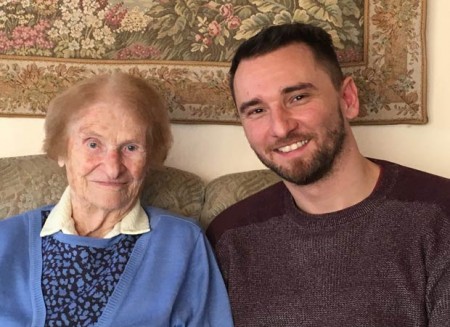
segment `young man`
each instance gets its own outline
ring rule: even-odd
[[[352,78],[343,76],[329,35],[319,28],[302,23],[270,27],[242,44],[232,61],[230,87],[249,143],[262,162],[281,177],[282,181],[246,199],[226,210],[213,221],[207,232],[214,246],[229,292],[236,326],[368,326],[393,327],[450,326],[450,180],[384,161],[367,159],[359,152],[349,121],[358,115],[359,107],[357,89]]]

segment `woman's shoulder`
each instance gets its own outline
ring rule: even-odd
[[[158,229],[167,228],[174,232],[178,230],[180,231],[189,232],[187,231],[197,234],[203,231],[197,219],[192,218],[184,216],[167,210],[155,207],[149,206],[148,207],[144,207],[144,209],[148,215],[151,229]]]
[[[28,211],[20,213],[16,215],[4,218],[0,220],[0,230],[11,228],[20,228],[20,226],[27,226],[31,223],[43,224],[41,223],[47,216],[53,207],[53,205],[46,205],[48,206],[41,207]]]
[[[37,239],[39,238],[39,232],[42,226],[46,212],[50,212],[51,206],[44,207],[21,213],[17,215],[6,218],[0,221],[0,256],[13,253],[19,253],[20,249],[25,249]]]

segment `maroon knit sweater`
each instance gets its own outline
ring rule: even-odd
[[[255,326],[368,327],[450,326],[450,180],[383,161],[376,161],[381,167],[381,174],[376,188],[370,196],[357,205],[337,212],[321,215],[311,215],[298,210],[284,184],[280,182],[240,202],[221,213],[212,223],[206,232],[215,249],[228,289],[236,326],[249,327]]]

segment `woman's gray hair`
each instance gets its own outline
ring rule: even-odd
[[[80,82],[74,85],[54,98],[49,104],[45,121],[45,137],[43,149],[49,158],[56,160],[67,155],[68,137],[68,126],[82,114],[82,110],[109,97],[116,99],[138,119],[146,126],[146,132],[147,162],[149,166],[155,166],[162,165],[167,156],[172,143],[172,136],[170,126],[170,122],[166,105],[159,93],[149,84],[141,78],[120,72],[98,75]]]

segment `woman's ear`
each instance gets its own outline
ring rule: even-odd
[[[58,160],[57,161],[60,168],[61,166],[61,168],[65,166],[65,161],[62,157],[58,157]]]
[[[350,120],[356,118],[359,113],[359,104],[358,91],[356,86],[352,77],[348,76],[344,80],[342,84],[341,91],[341,109],[344,116],[345,117]]]

